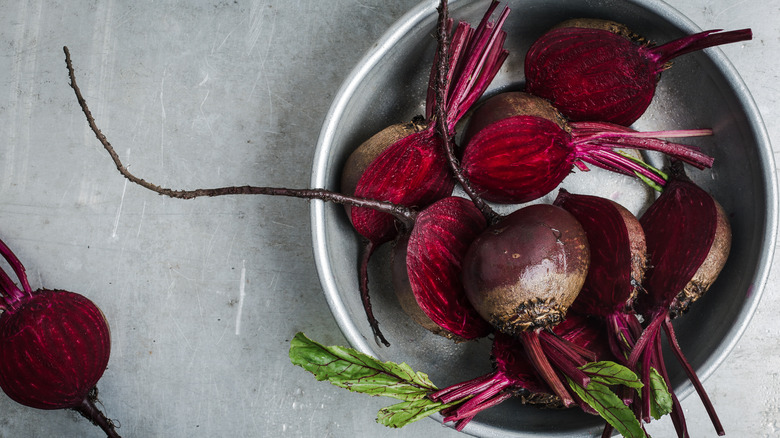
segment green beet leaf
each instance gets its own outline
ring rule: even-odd
[[[650,385],[652,398],[650,407],[651,409],[651,414],[654,419],[659,420],[662,416],[671,413],[673,406],[673,401],[665,381],[661,374],[654,368],[650,368]]]
[[[584,388],[567,377],[568,384],[574,392],[616,430],[626,438],[647,438],[644,430],[632,409],[625,404],[623,400],[612,391],[608,386],[619,385],[637,389],[643,386],[637,375],[626,367],[611,361],[601,361],[588,363],[579,368],[591,378],[589,384]]]
[[[607,385],[621,385],[633,388],[641,388],[643,384],[635,373],[626,367],[610,361],[601,361],[597,362],[589,362],[578,369],[583,371],[590,377],[591,381],[595,381]]]
[[[376,421],[379,423],[392,428],[399,428],[406,425],[431,415],[456,404],[461,402],[458,401],[447,404],[439,402],[434,402],[427,398],[417,400],[405,401],[383,408],[379,412]]]
[[[391,397],[405,401],[414,401],[426,399],[427,394],[437,389],[425,373],[415,372],[405,363],[382,362],[370,356],[353,349],[339,346],[324,346],[308,338],[303,333],[299,333],[292,339],[289,354],[291,362],[314,374],[315,378],[320,381],[327,380],[332,384],[354,392]]]
[[[567,377],[570,388],[584,401],[591,407],[598,412],[600,416],[625,438],[646,438],[646,435],[639,421],[634,414],[631,408],[625,405],[622,399],[610,390],[608,386],[593,380],[584,388],[580,386]]]

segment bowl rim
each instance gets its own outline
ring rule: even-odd
[[[758,259],[758,264],[745,305],[721,344],[696,371],[702,381],[709,377],[724,361],[743,335],[759,304],[769,277],[777,240],[778,218],[778,182],[770,139],[762,117],[750,92],[736,69],[718,46],[703,50],[733,87],[737,98],[747,117],[752,134],[756,137],[761,166],[761,175],[765,182],[767,205],[762,251]],[[435,14],[439,0],[427,0],[415,6],[395,22],[388,29],[365,54],[345,79],[335,97],[324,120],[313,158],[311,188],[322,188],[326,187],[327,175],[324,171],[332,151],[338,123],[343,115],[355,90],[388,51],[392,47],[420,22]],[[312,241],[316,268],[329,307],[341,331],[352,347],[361,352],[375,356],[374,348],[361,333],[350,317],[337,287],[328,255],[326,239],[325,202],[314,200],[311,204]],[[656,0],[626,0],[631,4],[647,9],[688,33],[702,32],[701,28],[675,8],[664,1]],[[508,432],[483,423],[473,422],[467,425],[465,432],[486,437],[504,435]],[[681,401],[695,390],[687,380],[675,393]],[[474,0],[450,0],[450,6],[469,3]]]

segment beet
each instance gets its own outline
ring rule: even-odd
[[[467,297],[479,314],[501,332],[520,338],[524,344],[531,360],[539,373],[566,405],[574,404],[574,400],[565,388],[548,360],[552,360],[562,372],[580,382],[580,386],[587,387],[587,377],[577,372],[576,367],[585,364],[582,352],[570,348],[557,349],[548,343],[549,337],[540,336],[540,331],[554,326],[563,320],[569,307],[577,296],[586,277],[590,259],[587,239],[583,228],[572,215],[559,207],[545,204],[537,204],[524,207],[504,217],[488,227],[469,247],[463,263],[463,283]]]
[[[711,167],[713,160],[699,151],[696,147],[672,143],[656,138],[710,135],[712,130],[681,130],[640,133],[615,124],[587,122],[569,124],[549,102],[532,95],[520,92],[504,92],[490,98],[475,110],[463,135],[462,171],[477,193],[486,200],[499,203],[522,203],[534,200],[552,191],[570,174],[575,166],[587,171],[586,163],[628,175],[641,175],[661,187],[666,181],[657,172],[618,152],[613,148],[627,148],[659,151],[700,168]]]
[[[427,329],[439,335],[459,340],[469,340],[488,335],[492,330],[490,325],[480,317],[467,298],[461,280],[461,270],[462,262],[469,245],[487,226],[485,219],[471,201],[458,197],[448,197],[433,204],[418,214],[414,227],[408,235],[400,238],[393,249],[393,285],[402,307],[414,320]]]
[[[25,406],[44,410],[73,409],[98,426],[110,437],[119,437],[112,421],[106,418],[95,405],[97,394],[96,384],[102,376],[109,361],[111,340],[109,326],[103,314],[95,304],[84,296],[69,291],[40,289],[32,292],[22,264],[4,242],[0,241],[0,253],[6,259],[21,283],[22,288],[17,287],[7,273],[0,269],[0,374],[0,387],[11,399]]]
[[[573,216],[558,207],[544,204],[538,204],[525,207],[510,214],[483,232],[471,245],[464,260],[463,281],[468,297],[480,314],[500,331],[513,335],[526,330],[554,325],[563,320],[566,311],[577,295],[585,279],[589,263],[588,243],[582,228]]]
[[[670,67],[670,61],[678,56],[709,47],[752,39],[751,29],[723,32],[711,30],[683,37],[654,48],[623,25],[605,20],[591,19],[578,19],[562,23],[545,33],[535,41],[526,54],[525,63],[526,91],[551,101],[568,119],[575,121],[603,121],[628,126],[638,119],[645,111],[651,102],[662,71]]]
[[[583,288],[571,307],[572,311],[600,318],[608,325],[608,340],[613,353],[621,363],[627,364],[628,357],[635,341],[641,335],[641,327],[634,314],[632,306],[639,292],[640,285],[643,280],[647,262],[647,248],[644,232],[638,219],[629,211],[619,204],[608,199],[590,195],[573,194],[561,189],[554,203],[572,214],[582,224],[590,245],[591,262]]]
[[[434,79],[438,73],[438,56],[434,59],[426,103],[426,117],[417,117],[410,123],[391,126],[377,133],[357,148],[346,161],[343,169],[341,191],[346,194],[421,208],[450,194],[456,183],[449,172],[441,137],[437,134],[434,119],[437,83]],[[448,85],[453,84],[445,91],[447,99],[442,106],[445,110],[448,129],[452,130],[463,115],[482,95],[502,64],[508,53],[502,48],[506,33],[500,30],[510,10],[506,8],[496,24],[489,20],[498,3],[493,1],[476,30],[463,21],[457,25],[448,50]],[[393,217],[375,210],[348,206],[348,215],[357,232],[376,245],[392,240],[397,232]]]
[[[636,304],[636,309],[644,318],[646,326],[629,359],[631,367],[641,365],[644,380],[650,366],[657,367],[671,388],[663,363],[660,331],[664,330],[674,353],[703,402],[717,433],[721,436],[725,433],[712,404],[695,372],[685,358],[677,343],[671,319],[681,313],[711,285],[724,265],[730,247],[731,233],[725,213],[711,195],[691,181],[685,174],[681,163],[673,163],[669,183],[659,197],[640,218],[647,240],[650,267],[643,285],[647,293],[641,294]],[[672,417],[680,437],[687,434],[683,413],[675,396]],[[649,418],[649,407],[643,402],[642,411],[644,417]]]

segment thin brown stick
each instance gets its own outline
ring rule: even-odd
[[[128,180],[158,194],[179,199],[191,199],[201,197],[210,197],[232,195],[265,195],[293,197],[307,199],[315,199],[342,204],[369,208],[392,215],[408,228],[412,227],[418,211],[396,204],[370,199],[351,196],[323,189],[292,189],[275,187],[241,186],[229,186],[214,188],[187,190],[177,190],[158,186],[134,175],[124,166],[112,145],[98,127],[76,82],[75,74],[69,51],[66,45],[63,49],[65,53],[67,67],[70,79],[70,86],[74,91],[79,104],[91,129],[112,159],[118,171]]]
[[[447,0],[441,0],[438,10],[437,32],[438,52],[438,61],[436,83],[436,96],[437,102],[435,106],[438,131],[444,141],[449,166],[455,177],[465,192],[476,206],[483,214],[489,223],[495,223],[500,217],[476,191],[461,170],[459,161],[455,155],[454,150],[455,146],[454,137],[447,124],[446,99],[448,70],[449,72],[449,37],[447,29],[449,18]]]

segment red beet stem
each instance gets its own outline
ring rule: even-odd
[[[585,171],[589,170],[587,166],[581,165],[580,161],[614,172],[632,176],[635,175],[640,175],[648,179],[658,186],[664,186],[666,183],[664,176],[628,157],[609,149],[591,149],[586,156],[579,157],[579,161],[575,161],[579,169]]]
[[[436,78],[434,93],[428,92],[429,100],[426,113],[430,116],[440,117],[440,114],[435,114],[430,100],[443,92],[445,96],[446,119],[448,130],[452,131],[457,123],[470,108],[483,94],[509,54],[502,46],[507,35],[501,29],[510,10],[506,7],[495,23],[489,19],[500,2],[493,0],[476,29],[464,23],[459,24],[450,43],[446,38],[451,22],[447,15],[447,6],[445,2],[440,5],[439,18],[440,46],[431,76]],[[444,63],[437,62],[443,56],[450,56],[448,62]],[[449,66],[448,71],[442,71],[444,66]]]
[[[663,70],[663,65],[674,58],[687,53],[715,46],[752,39],[752,32],[750,28],[725,32],[721,32],[723,29],[710,30],[683,37],[679,39],[669,42],[653,48],[646,49],[650,58],[655,60],[659,65],[659,71]]]
[[[375,343],[379,344],[380,342],[386,346],[390,346],[390,344],[384,336],[379,328],[377,319],[374,316],[370,299],[368,280],[368,269],[369,261],[377,246],[373,241],[366,239],[360,249],[358,269],[359,273],[359,290],[364,309],[375,339]]]
[[[447,102],[448,112],[448,124],[452,130],[455,125],[471,107],[482,95],[492,81],[508,55],[508,51],[502,48],[507,34],[501,30],[510,10],[505,7],[495,24],[488,21],[489,15],[499,2],[495,1],[476,30],[467,54],[475,53],[476,55],[469,56],[463,70],[459,72],[456,85],[452,90]]]
[[[714,407],[703,386],[700,380],[682,352],[676,337],[674,329],[668,313],[663,321],[663,327],[673,351],[678,361],[682,366],[704,405],[707,412],[716,431],[719,436],[725,435],[725,431],[715,411]]]
[[[665,131],[639,132],[628,130],[624,127],[610,123],[588,122],[574,122],[570,124],[572,130],[573,146],[577,153],[578,158],[588,154],[589,150],[597,146],[603,148],[625,148],[657,151],[686,162],[700,169],[711,167],[714,162],[713,158],[701,152],[698,147],[669,142],[660,138],[696,137],[712,135],[712,129],[673,130]]]
[[[448,63],[435,63],[439,68],[435,69],[436,87],[435,99],[446,104],[437,106],[437,128],[442,138],[450,170],[465,192],[490,223],[497,221],[499,216],[476,192],[468,179],[464,176],[454,150],[454,128],[457,123],[476,101],[482,96],[502,65],[508,55],[508,51],[502,48],[506,35],[501,29],[510,10],[506,7],[495,24],[490,22],[489,18],[498,5],[498,1],[492,2],[476,30],[465,36],[465,32],[456,32],[452,42],[448,42],[448,8],[446,0],[442,0],[439,7],[439,20],[437,26],[437,33],[439,44],[437,59],[451,55]],[[459,57],[464,38],[470,39],[471,43],[466,51],[466,59],[453,59],[455,53]],[[454,70],[458,70],[455,87],[451,87]],[[450,65],[450,69],[445,69],[444,65]],[[432,93],[429,87],[429,100]]]
[[[13,312],[16,308],[19,301],[25,296],[32,297],[32,291],[27,278],[25,269],[21,262],[4,242],[0,239],[0,253],[9,264],[22,285],[22,289],[19,289],[11,278],[4,270],[0,269],[0,297],[3,303],[0,308],[7,312]]]
[[[597,354],[586,348],[564,338],[556,334],[550,330],[543,330],[539,332],[540,340],[544,342],[566,356],[579,365],[583,365],[588,361],[597,361]]]
[[[570,406],[576,403],[559,377],[557,373],[548,359],[548,354],[543,347],[536,331],[523,331],[520,336],[529,360],[537,371],[542,379],[548,384],[553,391],[561,400],[564,406]]]
[[[474,397],[469,400],[460,407],[453,413],[444,418],[444,422],[458,421],[471,418],[483,410],[496,405],[511,397],[511,393],[506,393],[502,394],[502,391],[512,385],[508,378],[504,378],[498,380],[484,391],[479,393]]]
[[[465,427],[474,417],[478,413],[486,409],[502,403],[506,400],[513,397],[512,392],[501,392],[491,398],[481,402],[478,406],[474,406],[473,413],[457,415],[455,429],[461,432]]]
[[[497,380],[500,381],[499,372],[495,372],[453,385],[435,392],[429,395],[432,400],[441,402],[447,404],[464,398],[469,397],[482,391],[494,384]]]
[[[654,345],[654,357],[657,359],[654,364],[656,368],[663,378],[670,392],[672,399],[672,410],[670,414],[674,426],[679,438],[690,438],[687,427],[683,410],[680,402],[676,395],[672,389],[672,385],[667,372],[665,363],[663,359],[662,345],[660,336],[657,336]],[[649,405],[647,416],[649,417]]]

